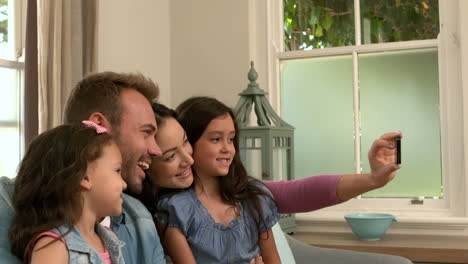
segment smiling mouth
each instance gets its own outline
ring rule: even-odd
[[[186,177],[190,175],[191,173],[191,168],[189,168],[184,171],[175,175],[177,177]]]
[[[139,167],[143,170],[147,170],[149,168],[149,164],[146,162],[142,161],[138,161],[138,163],[137,163]]]
[[[224,158],[217,158],[219,159],[215,159],[220,162],[224,165],[229,165],[231,160],[232,159]]]

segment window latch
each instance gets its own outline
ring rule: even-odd
[[[412,205],[420,205],[424,204],[424,200],[422,199],[412,199],[411,202]]]

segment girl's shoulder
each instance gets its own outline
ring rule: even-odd
[[[168,195],[161,197],[161,198],[158,203],[159,207],[165,209],[166,207],[173,206],[181,206],[185,208],[188,205],[193,204],[194,196],[193,189],[188,189],[179,192]]]
[[[65,241],[58,234],[51,232],[44,232],[37,237],[31,252],[31,262],[38,263],[68,263],[68,250]]]
[[[189,189],[173,194],[167,196],[163,196],[158,203],[158,209],[161,210],[166,211],[171,215],[177,215],[183,218],[187,215],[192,214],[196,207],[196,198],[193,189]]]
[[[168,196],[161,198],[158,204],[158,209],[155,215],[160,224],[167,225],[171,227],[175,227],[180,228],[185,235],[189,227],[193,226],[195,217],[201,215],[200,206],[198,205],[196,197],[192,189],[188,189],[178,193]]]

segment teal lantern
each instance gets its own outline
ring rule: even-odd
[[[294,179],[294,154],[293,150],[294,142],[294,127],[283,121],[273,109],[268,101],[266,92],[260,88],[257,82],[258,75],[254,67],[254,63],[251,61],[251,67],[248,74],[249,83],[247,88],[239,94],[240,98],[234,110],[236,114],[240,130],[239,137],[240,154],[242,161],[250,175],[263,180],[290,180]],[[294,232],[296,227],[295,222],[294,215],[290,214],[281,215],[280,224],[283,230],[288,233]]]

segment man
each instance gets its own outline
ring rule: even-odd
[[[104,72],[84,78],[74,89],[67,103],[65,111],[64,123],[78,123],[84,120],[91,120],[98,124],[107,128],[113,135],[122,153],[122,176],[127,184],[127,192],[131,194],[137,194],[141,192],[145,171],[151,162],[152,156],[161,156],[161,151],[154,138],[157,131],[157,127],[152,109],[149,102],[156,98],[159,94],[158,86],[152,81],[139,74],[119,74],[111,72]],[[111,218],[111,228],[126,245],[123,248],[123,255],[126,263],[165,263],[163,251],[151,215],[139,201],[127,194],[123,194],[122,215]],[[13,180],[3,178],[0,187],[0,258],[2,263],[20,263],[9,251],[8,230],[13,212],[11,206],[11,195],[14,184]]]
[[[92,75],[82,80],[74,89],[67,103],[64,118],[65,123],[78,123],[84,120],[90,120],[108,129],[113,136],[122,154],[122,176],[127,184],[127,193],[136,195],[141,192],[146,170],[151,162],[153,156],[161,156],[161,151],[155,140],[155,135],[157,131],[157,127],[152,109],[149,102],[158,97],[159,93],[159,88],[154,82],[138,74],[118,74],[111,71]],[[124,259],[128,263],[165,263],[163,251],[151,215],[140,202],[129,195],[123,194],[122,214],[117,217],[111,217],[111,228],[126,245],[122,248]]]
[[[165,263],[162,247],[150,213],[142,204],[130,195],[137,195],[141,192],[145,175],[145,171],[151,163],[152,157],[161,156],[161,151],[155,140],[157,127],[150,102],[159,96],[158,86],[152,81],[139,74],[121,74],[110,72],[105,72],[88,76],[78,83],[67,102],[64,119],[65,123],[78,123],[84,120],[91,120],[98,124],[107,128],[113,135],[121,151],[123,157],[122,168],[122,176],[127,184],[127,194],[123,195],[124,202],[121,216],[111,217],[111,228],[126,245],[123,248],[123,255],[126,263],[142,264],[147,263]],[[19,263],[18,259],[11,255],[8,237],[8,231],[13,213],[11,202],[11,197],[15,181],[4,177],[0,181],[0,260],[4,263]],[[369,190],[365,184],[346,188],[348,182],[354,182],[356,176],[351,175],[347,177],[341,177],[336,191],[339,198],[345,200]],[[380,166],[377,169],[385,169],[385,173],[379,173],[379,178],[388,177],[393,178],[396,168]],[[279,198],[273,189],[273,194],[279,203],[291,198]],[[381,140],[379,144],[387,144],[385,140]],[[357,176],[362,181],[365,177]],[[385,183],[390,180],[385,178]]]

